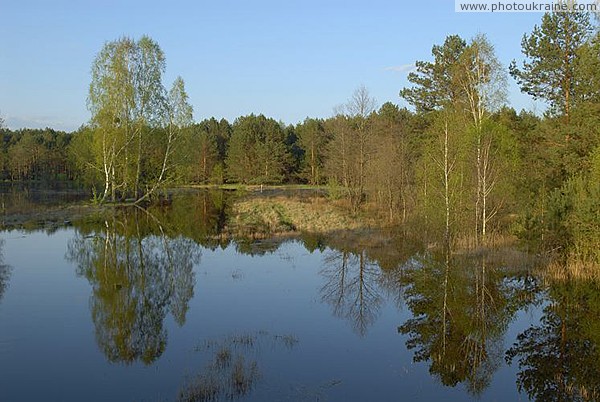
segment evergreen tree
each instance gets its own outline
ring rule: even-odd
[[[321,184],[323,179],[323,168],[324,152],[328,139],[324,127],[323,120],[307,118],[300,124],[296,128],[296,132],[299,138],[299,143],[303,151],[304,155],[302,174],[309,184],[314,185]]]
[[[526,58],[521,69],[514,60],[510,66],[510,73],[517,81],[522,91],[538,99],[548,102],[552,113],[565,116],[565,120],[568,124],[573,107],[587,97],[589,92],[588,83],[582,81],[581,63],[577,62],[581,54],[581,50],[588,40],[592,32],[589,14],[577,12],[559,12],[544,15],[540,26],[535,26],[533,31],[530,35],[524,34],[522,41],[522,52]]]
[[[262,115],[257,116],[253,115],[241,117],[234,122],[226,160],[227,176],[231,181],[252,184],[274,184],[284,182],[286,169],[289,162],[289,154],[285,142],[285,133],[281,124]]]
[[[412,72],[408,75],[408,79],[414,86],[410,88],[405,88],[400,91],[400,96],[415,108],[418,113],[427,112],[441,109],[444,105],[456,103],[461,97],[461,89],[457,86],[456,77],[457,71],[456,66],[467,46],[466,42],[458,35],[452,35],[447,37],[443,45],[434,45],[432,49],[433,62],[421,61],[416,61],[416,72]]]

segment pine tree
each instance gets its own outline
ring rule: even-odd
[[[582,81],[582,73],[579,68],[580,49],[584,46],[589,39],[592,32],[589,14],[576,12],[561,12],[543,15],[541,26],[535,26],[533,31],[530,35],[524,34],[522,41],[522,52],[526,58],[521,69],[514,60],[510,66],[510,73],[517,81],[522,91],[538,99],[548,102],[551,112],[556,115],[564,115],[565,121],[569,122],[573,107],[585,97],[588,91],[587,83]]]

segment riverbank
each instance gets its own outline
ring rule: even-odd
[[[106,206],[94,205],[90,203],[80,203],[76,204],[59,206],[52,206],[24,211],[7,213],[0,216],[0,230],[26,230],[47,229],[56,228],[69,225],[74,221],[82,219],[93,214],[99,214],[107,212],[112,207]]]

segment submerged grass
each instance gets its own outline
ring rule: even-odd
[[[192,378],[179,390],[178,401],[183,402],[208,402],[226,400],[231,401],[246,397],[257,385],[262,376],[257,362],[262,348],[272,349],[276,346],[282,345],[289,349],[293,348],[299,341],[293,334],[273,335],[266,331],[260,331],[256,333],[248,333],[236,334],[219,339],[212,339],[204,341],[202,345],[196,348],[196,352],[209,352],[211,357],[200,374]]]
[[[552,282],[567,282],[575,280],[590,281],[595,282],[600,284],[600,263],[593,261],[591,262],[582,260],[577,258],[567,258],[566,260],[558,258],[554,258],[547,264],[542,273],[546,279]]]
[[[227,349],[221,349],[215,355],[214,359],[207,367],[203,373],[199,375],[180,390],[178,401],[185,402],[204,402],[224,400],[234,400],[245,396],[253,389],[260,376],[257,364],[254,360],[247,362],[245,357],[239,353],[233,356],[231,351]]]

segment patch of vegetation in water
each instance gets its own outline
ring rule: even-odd
[[[204,402],[224,400],[236,400],[249,394],[255,387],[262,376],[257,362],[260,349],[265,346],[272,348],[281,345],[288,349],[295,347],[299,341],[295,336],[290,334],[274,335],[266,331],[260,331],[256,333],[244,333],[227,336],[222,339],[212,339],[206,340],[194,350],[200,353],[212,353],[209,361],[198,375],[188,380],[179,392],[178,401],[183,402]]]
[[[230,232],[238,234],[253,234],[258,237],[298,231],[316,233],[326,233],[341,230],[354,230],[368,227],[374,223],[370,220],[363,219],[353,216],[338,204],[322,197],[299,198],[293,197],[276,196],[274,197],[254,197],[238,201],[234,204],[229,223]]]

